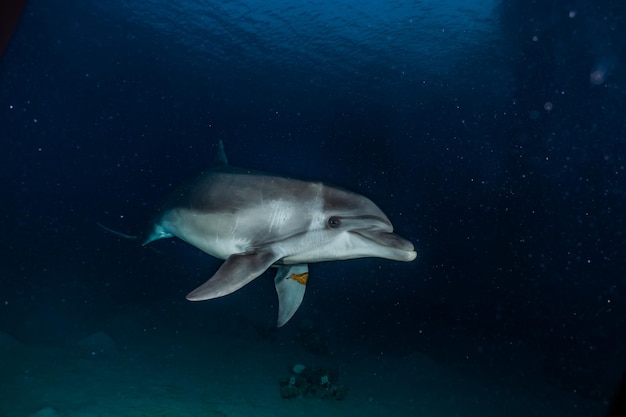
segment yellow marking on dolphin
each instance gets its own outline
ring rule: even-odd
[[[288,277],[299,283],[303,285],[305,285],[307,284],[308,276],[309,276],[308,272],[304,272],[306,273],[296,274],[292,274]]]

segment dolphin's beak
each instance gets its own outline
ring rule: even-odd
[[[411,242],[394,233],[375,229],[369,229],[365,230],[353,230],[352,232],[383,247],[384,251],[383,257],[394,260],[408,262],[414,260],[417,256],[414,246]]]

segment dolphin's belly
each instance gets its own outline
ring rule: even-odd
[[[250,247],[251,241],[249,237],[237,232],[238,226],[236,216],[213,213],[201,213],[184,209],[174,209],[164,215],[161,223],[164,228],[175,236],[208,254],[221,259],[227,259],[231,254],[245,252]]]
[[[309,246],[304,242],[294,245],[294,241],[302,241],[298,237],[306,236],[311,227],[310,215],[287,204],[273,204],[266,202],[265,207],[246,208],[232,212],[215,212],[205,213],[193,210],[178,208],[167,211],[162,218],[161,226],[171,234],[201,250],[217,258],[226,259],[233,254],[248,252],[269,246],[287,256],[302,249],[302,245]],[[290,241],[290,245],[283,245],[286,241]]]

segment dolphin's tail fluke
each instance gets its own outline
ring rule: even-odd
[[[96,222],[97,225],[106,231],[115,235],[122,238],[135,240],[138,239],[138,236],[125,234],[121,232],[117,231],[105,226],[102,224],[98,222]]]

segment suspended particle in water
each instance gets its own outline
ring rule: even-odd
[[[589,80],[590,78],[590,83],[594,85],[600,85],[604,83],[606,79],[607,73],[607,68],[603,65],[598,65],[591,71],[590,75]]]

